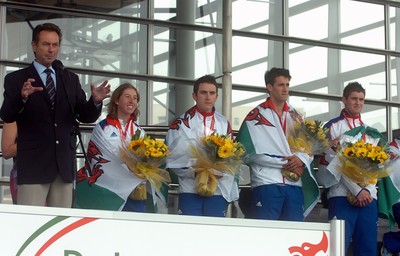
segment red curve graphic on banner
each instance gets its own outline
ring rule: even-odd
[[[49,247],[56,241],[68,233],[82,226],[94,221],[98,219],[99,218],[83,218],[67,226],[58,232],[49,239],[35,254],[35,256],[39,256]]]
[[[328,247],[328,240],[327,236],[325,232],[323,232],[323,236],[319,244],[313,244],[306,242],[301,245],[303,246],[294,246],[289,248],[289,253],[290,251],[291,255],[294,253],[300,253],[295,255],[310,256],[315,256],[318,252],[322,251],[326,254]]]

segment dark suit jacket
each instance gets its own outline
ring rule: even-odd
[[[17,154],[18,184],[41,184],[53,182],[58,174],[64,181],[69,183],[73,181],[75,166],[75,158],[76,136],[72,133],[75,120],[74,114],[80,122],[89,123],[95,122],[101,112],[101,107],[96,107],[92,99],[86,100],[86,94],[82,89],[77,75],[67,70],[62,71],[62,77],[59,71],[56,75],[56,99],[55,108],[51,107],[49,96],[45,89],[40,92],[36,92],[29,96],[28,100],[24,103],[21,96],[21,90],[24,82],[29,78],[35,79],[31,86],[44,88],[43,82],[32,63],[29,67],[10,73],[5,77],[4,86],[4,100],[0,112],[0,116],[4,122],[17,121],[18,132],[17,141]],[[67,93],[72,109],[69,103],[65,91]]]

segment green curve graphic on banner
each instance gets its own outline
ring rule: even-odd
[[[55,242],[62,237],[70,232],[74,231],[76,229],[93,221],[97,220],[97,218],[82,218],[84,219],[80,219],[69,225],[65,227],[59,231],[47,240],[42,246],[35,254],[35,256],[39,256],[42,255],[43,252]]]
[[[37,238],[38,236],[51,227],[70,217],[62,216],[57,216],[43,225],[38,229],[26,240],[17,253],[16,256],[20,256],[21,254],[31,242]]]

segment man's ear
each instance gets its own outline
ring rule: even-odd
[[[272,90],[273,86],[272,84],[268,83],[267,83],[266,87],[268,92],[270,92]]]
[[[33,40],[31,43],[32,50],[34,54],[35,57],[36,55],[36,44]]]
[[[344,105],[347,99],[345,96],[342,96],[342,102]]]

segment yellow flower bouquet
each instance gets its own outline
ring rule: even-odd
[[[240,142],[234,142],[229,135],[218,135],[214,133],[212,134],[201,138],[197,146],[192,146],[191,150],[193,157],[197,159],[196,163],[193,167],[196,173],[196,184],[197,192],[202,196],[212,196],[215,192],[218,185],[218,179],[225,173],[236,176],[239,174],[239,167],[242,162],[241,156],[245,153],[243,147]]]
[[[360,186],[365,187],[371,184],[376,184],[379,178],[389,176],[393,169],[391,155],[389,151],[387,145],[377,145],[365,142],[361,139],[353,143],[351,142],[346,142],[341,145],[341,148],[337,154],[340,164],[338,167],[339,171],[351,180]],[[354,204],[356,197],[349,191],[347,198],[350,203]]]
[[[124,145],[120,150],[120,156],[122,160],[133,174],[142,179],[149,181],[152,186],[159,192],[163,183],[167,185],[170,181],[169,173],[165,170],[159,167],[164,163],[169,152],[167,145],[163,141],[159,140],[153,139],[146,135],[140,139],[140,131],[138,130],[132,138],[128,145]],[[145,184],[141,184],[131,193],[130,198],[137,200],[145,200],[147,197],[147,193]]]
[[[375,184],[379,178],[389,176],[391,171],[391,158],[390,153],[386,150],[389,148],[385,145],[381,146],[373,144],[359,140],[353,143],[349,142],[344,143],[337,155],[341,163],[340,172],[356,183],[363,187],[371,184]]]
[[[321,121],[317,121],[307,120],[303,121],[297,120],[294,124],[290,129],[288,135],[288,143],[292,153],[297,152],[307,153],[309,155],[315,155],[322,154],[329,146],[329,142],[326,136],[328,129],[323,128]],[[293,181],[297,181],[301,178],[298,175],[287,170],[282,170],[282,174],[287,178]]]

